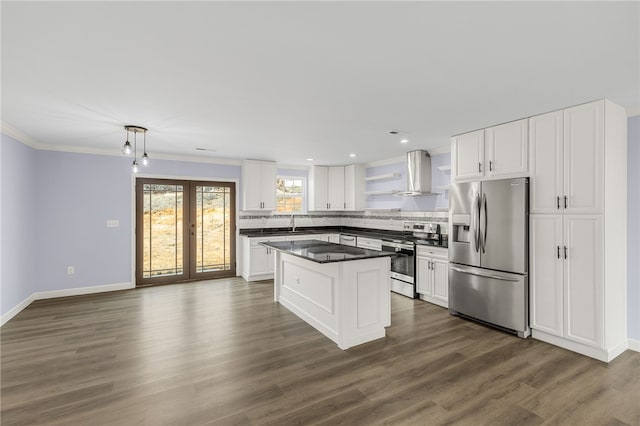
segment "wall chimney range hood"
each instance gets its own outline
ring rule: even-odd
[[[433,195],[432,190],[431,158],[429,154],[426,150],[415,150],[407,153],[407,184],[406,191],[397,195],[409,196],[426,195]]]

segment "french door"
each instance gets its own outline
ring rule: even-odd
[[[235,276],[235,182],[207,182],[180,180],[138,178],[136,182],[136,285],[164,284],[222,277]]]

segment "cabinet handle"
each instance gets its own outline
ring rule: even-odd
[[[479,161],[478,166],[478,171],[480,174],[481,170],[481,164]]]
[[[568,259],[568,251],[567,246],[564,246],[564,259]]]
[[[560,196],[555,197],[557,198],[557,209],[560,209]]]
[[[560,259],[560,246],[557,246],[557,258]]]
[[[564,208],[566,209],[568,206],[568,198],[565,194],[564,199]]]
[[[492,171],[492,161],[491,159],[489,163],[490,167],[490,171]]]

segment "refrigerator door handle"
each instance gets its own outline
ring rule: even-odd
[[[517,278],[513,278],[499,275],[479,273],[479,272],[456,267],[450,265],[449,268],[458,272],[483,277],[495,279],[505,281],[513,282],[517,282],[520,280]]]
[[[480,198],[478,193],[474,197],[472,204],[473,212],[474,242],[475,247],[474,248],[475,251],[478,252],[480,251],[480,236],[479,229],[480,221],[479,217],[480,205]]]
[[[483,193],[482,198],[482,202],[480,208],[480,217],[482,217],[482,213],[484,213],[484,230],[480,229],[481,237],[481,241],[482,253],[486,252],[487,227],[488,223],[487,210],[487,205],[486,194]]]

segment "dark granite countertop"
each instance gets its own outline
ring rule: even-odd
[[[264,242],[259,244],[270,248],[318,263],[329,263],[358,260],[371,258],[395,256],[393,252],[384,252],[343,245],[315,240],[302,240],[299,241]]]
[[[441,243],[435,244],[431,241],[427,241],[415,236],[411,233],[407,232],[397,231],[379,230],[364,228],[346,227],[333,226],[329,227],[298,227],[294,233],[290,228],[270,228],[248,229],[241,229],[239,232],[241,236],[254,237],[286,236],[312,234],[324,234],[337,233],[355,236],[380,239],[386,241],[406,241],[413,242],[417,244],[447,248],[447,240],[442,241]]]

